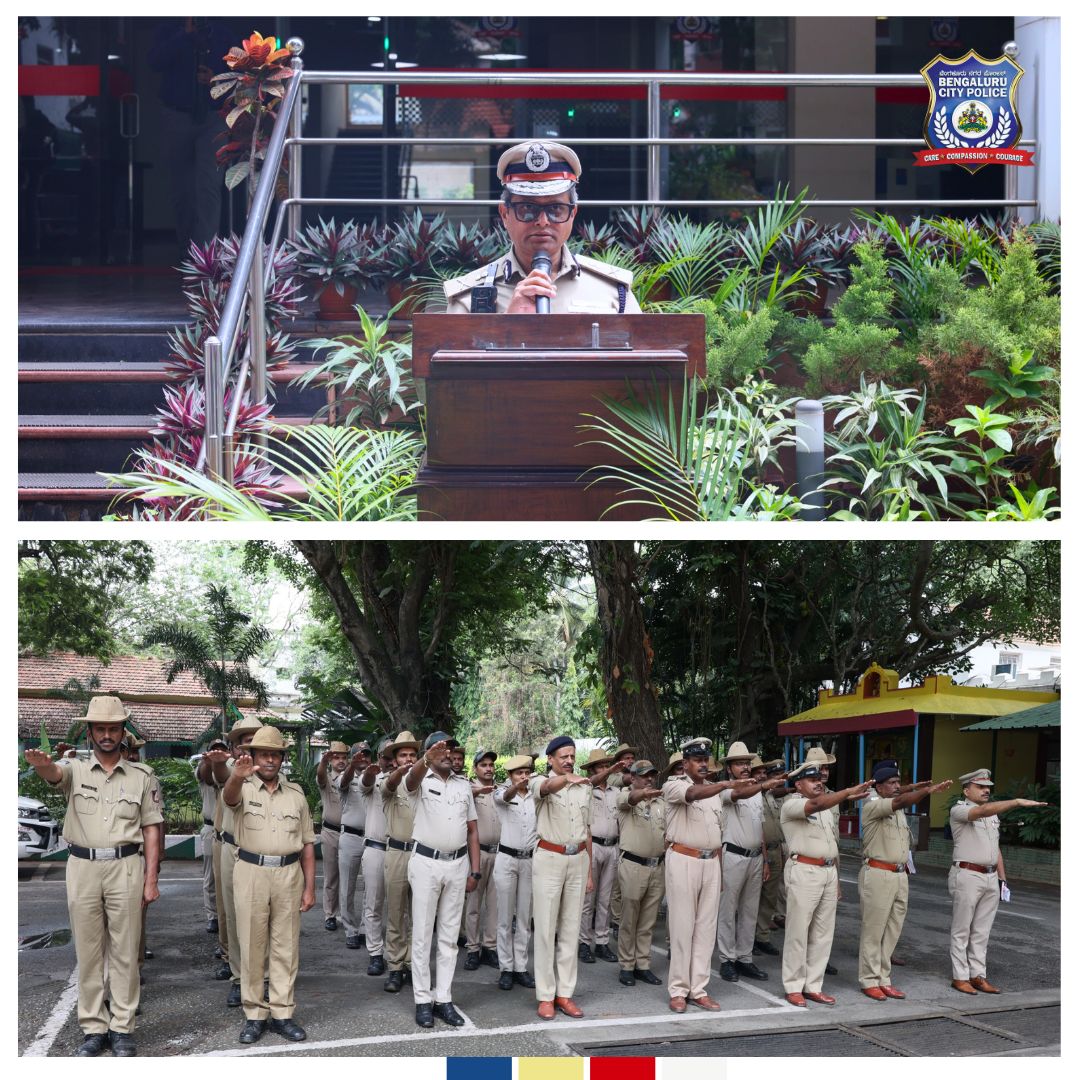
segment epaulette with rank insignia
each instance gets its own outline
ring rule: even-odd
[[[578,255],[575,259],[582,269],[618,284],[630,286],[633,280],[633,272],[629,270],[606,263],[586,256]]]

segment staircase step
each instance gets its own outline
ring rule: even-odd
[[[19,438],[112,438],[122,436],[141,437],[150,435],[161,418],[155,415],[100,414],[94,415],[51,414],[21,414],[19,418]],[[287,417],[272,416],[271,421],[271,430],[286,430],[292,427],[309,425],[315,422],[307,416]]]
[[[58,361],[20,361],[18,365],[19,382],[29,383],[44,382],[141,382],[170,383],[176,381],[174,375],[165,368],[163,361],[92,361],[80,362]],[[268,374],[273,382],[279,384],[287,383],[311,370],[315,365],[291,364],[273,369]]]
[[[156,328],[148,329],[136,324],[125,328],[117,327],[110,332],[102,332],[98,326],[84,332],[67,326],[62,330],[42,332],[38,330],[29,331],[20,326],[18,345],[18,358],[23,361],[46,361],[59,357],[72,363],[83,357],[99,361],[144,361],[168,357],[169,349],[166,333]]]

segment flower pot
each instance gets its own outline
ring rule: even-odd
[[[342,285],[343,292],[339,293],[335,284],[331,282],[318,296],[318,317],[323,320],[336,321],[355,320],[357,316],[355,306],[359,296],[359,290],[354,286],[346,283]]]
[[[402,304],[395,313],[395,318],[402,319],[411,319],[416,313],[422,309],[422,286],[419,282],[409,279],[404,280],[392,280],[387,285],[387,294],[391,307]]]

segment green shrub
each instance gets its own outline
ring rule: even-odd
[[[1056,782],[1045,785],[1030,784],[1024,779],[1011,785],[1005,792],[994,797],[1003,799],[1020,798],[1048,802],[1049,806],[1037,808],[1020,808],[1001,815],[1001,843],[1047,848],[1060,848],[1060,786]]]
[[[19,770],[18,795],[35,799],[45,804],[56,821],[62,824],[66,809],[66,800],[63,794],[51,787],[32,770],[24,758],[20,755],[18,766]]]
[[[712,387],[738,385],[749,375],[769,365],[774,355],[771,345],[777,321],[768,309],[740,312],[719,308],[710,300],[703,299],[694,302],[687,310],[704,314],[706,321],[705,340],[706,344],[707,384]]]

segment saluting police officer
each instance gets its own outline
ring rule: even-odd
[[[474,781],[472,790],[477,817],[477,830],[480,849],[480,878],[478,886],[466,896],[466,970],[475,970],[482,964],[497,968],[499,963],[497,950],[498,908],[493,873],[500,835],[500,821],[494,802],[495,751],[482,749],[474,755]]]
[[[528,790],[537,808],[537,846],[533,862],[534,964],[539,1017],[545,1020],[553,1019],[556,1009],[575,1019],[584,1015],[572,998],[577,978],[577,953],[575,949],[585,893],[592,890],[590,821],[593,801],[588,777],[575,775],[576,746],[570,736],[557,736],[546,747],[549,775],[529,778]]]
[[[619,982],[632,987],[637,979],[650,985],[661,985],[661,980],[651,972],[651,949],[653,932],[664,893],[664,859],[666,812],[662,790],[657,787],[658,770],[649,760],[640,760],[630,766],[631,784],[618,792],[617,809],[619,816],[619,860],[618,870],[622,907],[618,944],[620,968]]]
[[[64,793],[67,803],[63,831],[70,857],[66,865],[66,887],[70,922],[76,949],[78,976],[78,1022],[85,1038],[75,1055],[97,1057],[110,1043],[115,1057],[136,1055],[133,1034],[140,995],[138,965],[139,929],[143,908],[158,899],[159,824],[163,821],[160,806],[153,801],[149,775],[123,759],[121,752],[124,725],[131,715],[117,696],[92,697],[85,718],[91,755],[85,762],[75,757],[56,764],[44,750],[26,749],[25,758],[45,782]],[[104,1006],[106,949],[108,953],[108,1009]]]
[[[503,188],[500,216],[513,244],[508,252],[491,264],[444,283],[447,313],[460,314],[480,311],[516,314],[536,312],[537,297],[549,297],[551,313],[638,313],[641,308],[630,290],[633,273],[584,256],[574,256],[567,245],[576,216],[581,165],[576,152],[561,143],[541,140],[520,143],[501,154],[496,171]],[[548,258],[546,269],[536,266],[537,255]]]
[[[584,896],[578,952],[578,960],[592,964],[597,959],[616,963],[619,957],[609,948],[610,928],[609,904],[618,869],[619,817],[617,807],[618,791],[608,786],[607,781],[612,774],[621,772],[621,765],[599,748],[590,753],[584,767],[593,789],[593,799],[590,829],[592,844],[591,872],[594,888]]]
[[[341,831],[339,847],[339,886],[340,906],[346,933],[345,946],[350,949],[360,949],[364,944],[364,925],[363,918],[365,883],[360,871],[364,849],[367,802],[362,798],[361,775],[371,762],[370,748],[366,742],[358,742],[349,749],[350,757],[345,768],[336,779],[341,805]],[[360,896],[356,896],[358,884]]]
[[[384,864],[385,880],[385,956],[388,973],[384,985],[385,992],[398,993],[402,988],[411,959],[411,936],[409,932],[411,898],[408,869],[413,842],[412,838],[415,804],[406,798],[401,783],[417,759],[420,744],[411,732],[406,731],[399,734],[388,748],[395,765],[382,782],[381,795],[387,830],[387,847]]]
[[[341,792],[336,780],[345,769],[349,749],[343,741],[332,741],[327,752],[323,753],[316,770],[316,782],[320,797],[322,810],[322,819],[320,833],[323,870],[323,898],[324,926],[327,931],[337,930],[337,916],[340,910],[339,885],[339,843],[341,828]]]
[[[315,905],[314,830],[304,790],[280,775],[286,747],[279,729],[264,724],[237,759],[223,791],[223,802],[234,811],[236,847],[233,885],[238,934],[242,947],[242,998],[246,1021],[238,1039],[245,1044],[255,1043],[267,1029],[291,1041],[304,1041],[307,1032],[293,1019],[295,981],[299,963],[300,915]],[[269,966],[268,1001],[263,1000],[263,972]]]
[[[946,790],[953,781],[947,780],[935,785],[924,785],[905,794],[901,793],[899,769],[894,762],[884,762],[875,769],[871,780],[877,796],[864,803],[862,813],[862,864],[859,875],[859,887],[861,920],[858,976],[862,994],[876,1001],[905,998],[905,993],[891,985],[891,958],[902,929],[908,906],[908,879],[911,836],[904,810],[931,794]]]
[[[606,787],[618,793],[630,787],[631,781],[629,770],[637,755],[637,748],[621,743],[611,753],[612,762],[615,767],[607,777]],[[622,903],[620,878],[616,868],[608,906],[609,912],[609,936],[615,938],[617,947],[618,933],[622,915]]]
[[[365,842],[361,870],[364,881],[364,921],[369,961],[367,971],[368,976],[379,976],[385,973],[384,947],[385,903],[386,892],[384,866],[387,843],[387,826],[382,794],[382,783],[393,767],[393,759],[388,750],[392,740],[385,737],[377,747],[377,761],[368,766],[361,775],[361,796],[366,802]]]
[[[473,892],[481,876],[476,814],[470,781],[452,772],[450,749],[459,744],[443,731],[436,731],[426,738],[423,753],[404,777],[405,797],[414,807],[413,848],[407,871],[412,893],[413,990],[416,1024],[431,1029],[435,1017],[456,1028],[466,1023],[453,1006],[451,986],[457,957],[456,943],[464,894]],[[433,935],[436,941],[435,986],[432,992],[431,965],[431,944]]]
[[[780,823],[780,810],[787,790],[783,784],[762,793],[762,827],[765,845],[768,874],[763,876],[756,926],[753,954],[780,955],[780,950],[770,942],[774,918],[782,912],[784,881],[784,858],[783,835]],[[773,759],[762,764],[760,770],[752,769],[752,777],[770,779],[781,778],[787,769],[783,759]]]
[[[835,1004],[835,998],[822,992],[822,984],[833,939],[838,892],[837,845],[830,811],[845,801],[866,798],[871,782],[827,794],[818,765],[805,762],[788,775],[796,790],[785,799],[781,811],[781,825],[790,855],[784,871],[789,894],[782,968],[782,975],[787,1002],[805,1008],[807,1000],[829,1005]]]
[[[533,989],[536,983],[527,971],[532,905],[532,866],[537,839],[535,804],[528,791],[528,782],[533,773],[534,755],[519,754],[506,761],[507,784],[495,792],[494,804],[500,819],[500,839],[493,872],[498,906],[497,944],[500,972],[499,989],[510,990],[516,984]]]
[[[218,790],[210,763],[203,754],[195,766],[196,779],[199,787],[203,825],[200,835],[202,844],[203,876],[202,891],[207,933],[219,935],[221,921],[215,882],[214,859],[215,830],[214,819]],[[228,745],[223,738],[215,738],[209,743],[208,750],[228,750]]]
[[[950,809],[950,824],[953,836],[953,860],[947,883],[953,900],[950,948],[954,989],[967,994],[1001,992],[986,979],[988,941],[999,903],[1001,886],[1007,880],[999,843],[999,815],[1021,807],[1041,807],[1049,804],[1020,798],[990,802],[993,780],[989,769],[979,769],[959,777],[965,799]]]

